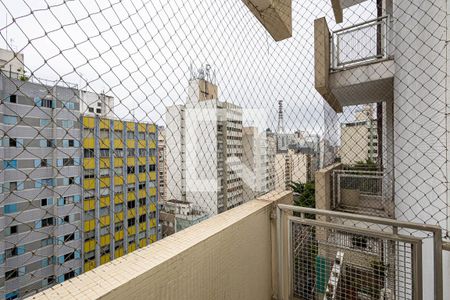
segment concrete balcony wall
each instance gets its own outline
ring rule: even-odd
[[[277,259],[276,220],[272,218],[275,203],[292,203],[292,192],[273,192],[218,215],[148,246],[113,261],[33,296],[31,299],[195,299],[270,299],[277,294]]]
[[[276,42],[284,39],[292,37],[292,0],[242,0],[243,2],[266,29]]]

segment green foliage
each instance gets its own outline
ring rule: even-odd
[[[304,183],[296,182],[290,182],[292,183],[288,185],[293,191],[296,195],[297,194],[294,198],[294,205],[298,206],[311,208],[315,208],[315,186],[313,182]]]

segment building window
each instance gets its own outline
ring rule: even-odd
[[[110,150],[108,149],[100,149],[100,157],[106,158],[109,157],[110,153]]]
[[[128,166],[127,169],[127,174],[134,174],[135,172],[135,167],[133,166]]]
[[[146,186],[145,182],[143,183],[139,183],[138,188],[139,190],[143,190],[144,189],[145,191],[145,186]]]
[[[8,204],[4,206],[4,212],[5,214],[16,213],[18,211],[17,204]]]
[[[136,208],[135,207],[135,201],[134,200],[132,201],[128,201],[127,204],[128,209]]]
[[[25,247],[26,246],[16,246],[14,247],[6,250],[6,256],[7,258],[16,256],[24,254],[26,252]]]
[[[17,169],[17,160],[4,160],[3,163],[3,168],[6,169]]]
[[[18,120],[17,116],[5,115],[3,115],[3,123],[7,125],[13,125],[17,124]]]
[[[92,113],[94,112],[94,108],[92,107],[88,107],[88,111]]]
[[[6,99],[8,99],[10,103],[17,103],[17,95],[10,95],[9,98]]]
[[[143,223],[146,222],[146,215],[144,215],[146,214],[139,216],[139,223]]]
[[[62,127],[67,129],[72,128],[74,124],[72,120],[62,120]]]
[[[19,277],[19,273],[18,269],[12,269],[14,270],[6,271],[5,274],[5,279],[6,281],[11,279]]]
[[[135,156],[135,149],[131,148],[127,149],[127,155],[128,157],[132,157]]]
[[[52,205],[53,203],[53,198],[44,198],[42,199],[41,200],[41,205],[42,207]]]
[[[98,108],[95,110],[97,111],[95,112],[100,114],[101,113],[101,109],[99,108]]]
[[[146,168],[145,165],[139,165],[139,173],[145,173],[146,172]]]
[[[127,131],[127,139],[134,139],[134,132],[132,131]]]
[[[134,226],[136,222],[136,219],[134,218],[129,219],[127,221],[128,227]]]
[[[40,127],[44,127],[50,124],[50,119],[40,119]]]
[[[54,108],[54,100],[48,99],[42,99],[41,102],[41,107],[52,108]]]
[[[94,171],[96,170],[92,169],[88,169],[84,170],[84,178],[87,179],[91,178],[95,178],[95,174]]]
[[[149,168],[150,172],[152,172],[156,171],[156,165],[150,165]]]
[[[94,150],[92,149],[84,149],[84,157],[87,158],[93,158],[94,156]]]

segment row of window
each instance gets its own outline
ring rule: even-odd
[[[73,195],[71,196],[59,197],[57,201],[57,206],[61,206],[74,203],[79,203],[81,199],[81,195]],[[10,214],[19,212],[21,210],[19,206],[21,204],[17,203],[13,203],[11,204],[5,204],[3,210],[4,210],[4,214]],[[53,198],[43,198],[39,200],[40,202],[40,206],[43,207],[49,206],[53,205]]]
[[[155,140],[156,136],[156,134],[154,133],[150,133],[140,132],[136,135],[134,131],[130,131],[128,130],[127,132],[126,139],[135,139],[135,135],[139,140],[145,140],[146,138],[146,134],[149,140]],[[102,139],[106,139],[110,138],[110,131],[107,129],[103,129],[103,128],[99,130],[99,137]],[[91,128],[84,128],[83,133],[83,137],[87,138],[91,138],[94,137],[94,130]],[[118,139],[122,139],[122,131],[116,130],[112,133],[113,138]]]
[[[22,138],[16,138],[6,137],[1,140],[0,146],[18,148],[23,148],[24,146],[24,139]],[[82,145],[79,141],[72,139],[63,139],[62,142],[62,147],[65,148],[74,148],[72,147],[78,148]],[[39,139],[39,147],[42,148],[47,148],[51,147],[52,148],[56,147],[56,143],[55,140],[49,139]]]

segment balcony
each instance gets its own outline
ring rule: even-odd
[[[389,186],[389,177],[382,171],[358,169],[353,169],[339,163],[323,169],[316,173],[316,186],[325,186],[326,188],[318,191],[320,201],[316,201],[316,208],[382,217],[391,218],[394,216],[394,201],[387,190]]]
[[[422,267],[423,259],[434,258],[426,262],[433,267],[435,295],[442,292],[442,272],[441,229],[436,226],[397,221],[390,219],[316,209],[292,206],[292,192],[272,192],[165,238],[149,246],[137,250],[33,296],[30,299],[256,299],[374,299],[421,299],[423,288]],[[406,234],[407,230],[422,231],[425,235],[418,237]],[[427,254],[422,257],[425,238],[428,239]],[[326,189],[316,190],[316,198],[320,197]],[[316,177],[324,179],[320,171]]]
[[[395,69],[389,42],[390,29],[390,19],[387,15],[372,20],[330,32],[325,18],[316,19],[314,24],[315,50],[315,88],[336,112],[342,112],[342,107],[347,106],[380,102],[392,100],[393,95],[393,80]]]

